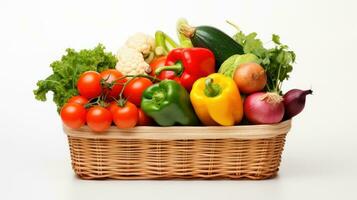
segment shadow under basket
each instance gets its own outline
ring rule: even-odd
[[[77,130],[73,130],[64,126],[64,130],[68,137],[73,170],[81,179],[122,179],[126,180],[135,179],[250,179],[266,179],[276,175],[279,168],[286,135],[291,127],[291,119],[277,124],[269,125],[254,125],[225,127],[221,126],[197,127],[160,127],[146,126],[129,129],[119,129],[113,126],[106,133],[93,133],[87,126]]]

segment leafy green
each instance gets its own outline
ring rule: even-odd
[[[78,52],[73,49],[66,49],[66,55],[62,56],[61,60],[55,61],[49,66],[52,68],[53,74],[52,74],[44,80],[37,81],[38,88],[33,91],[36,99],[42,101],[47,101],[46,95],[49,91],[53,92],[53,100],[57,106],[58,112],[64,104],[71,97],[78,94],[76,86],[78,78],[83,72],[92,70],[100,72],[110,68],[114,68],[117,61],[115,57],[112,53],[105,52],[105,47],[99,43],[94,49],[90,50],[81,50]]]
[[[261,40],[257,38],[257,33],[254,32],[246,35],[242,31],[238,30],[238,32],[232,37],[236,42],[242,45],[245,53],[251,53],[257,56],[260,60],[260,62],[266,70],[268,81],[266,88],[268,91],[281,93],[281,86],[283,81],[289,78],[289,74],[293,68],[292,64],[295,62],[295,53],[289,50],[288,46],[281,43],[279,35],[273,34],[272,37],[272,41],[274,45],[272,48],[265,48]]]

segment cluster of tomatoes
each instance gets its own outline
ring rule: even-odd
[[[71,97],[68,101],[62,108],[60,113],[63,123],[67,126],[73,129],[77,129],[87,124],[90,129],[96,132],[101,132],[107,130],[113,123],[119,128],[131,128],[138,125],[152,125],[153,120],[144,114],[144,113],[140,108],[142,94],[145,89],[153,84],[149,78],[141,77],[128,78],[124,76],[118,71],[114,69],[109,69],[100,73],[93,71],[84,72],[79,78],[77,83],[77,87],[79,95]]]

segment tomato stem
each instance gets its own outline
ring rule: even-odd
[[[141,77],[150,79],[154,81],[161,81],[161,80],[149,75],[143,74],[140,74],[136,75],[127,75],[123,77],[119,78],[121,79],[129,77],[131,77],[131,79],[127,80],[123,85],[123,86],[119,95],[119,100],[115,100],[118,104],[119,106],[123,107],[125,104],[127,100],[127,99],[124,98],[123,95],[125,89],[130,82],[136,78]]]
[[[149,75],[143,74],[139,74],[135,75],[126,75],[120,78],[115,80],[114,82],[116,82],[113,84],[122,84],[120,83],[115,83],[119,80],[122,80],[129,77],[134,78],[140,77],[145,78],[147,78],[153,81],[157,82],[161,81],[161,80],[155,77]],[[124,82],[123,86],[125,84]]]
[[[116,85],[123,85],[123,86],[120,92],[119,97],[118,99],[114,98],[113,99],[118,105],[122,107],[126,105],[127,99],[123,97],[123,94],[126,87],[131,81],[138,77],[147,78],[154,82],[158,82],[162,80],[155,77],[149,75],[143,74],[139,74],[137,75],[126,75],[110,82],[111,83],[106,82],[110,77],[110,75],[104,79],[101,80],[101,83],[104,89],[101,95],[99,97],[93,98],[89,100],[89,103],[85,104],[85,108],[88,108],[94,105],[99,105],[103,107],[107,106],[107,104],[105,100],[108,95],[108,90],[104,90],[107,88],[111,89]],[[122,80],[127,78],[130,77],[132,78],[123,83],[117,81]],[[95,99],[97,99],[93,102],[91,102]]]
[[[84,105],[85,108],[89,108],[93,106],[94,105],[98,105],[104,107],[108,106],[107,105],[106,101],[105,103],[106,95],[103,96],[103,94],[98,97],[94,98],[93,98],[88,101],[90,102]],[[93,102],[91,101],[96,100]]]

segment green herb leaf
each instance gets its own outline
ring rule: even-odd
[[[281,44],[280,41],[280,36],[279,36],[275,34],[273,34],[272,37],[272,41],[276,44],[280,45]]]

